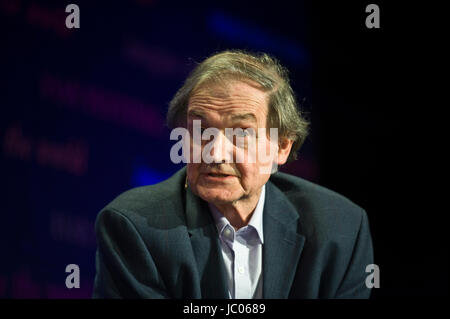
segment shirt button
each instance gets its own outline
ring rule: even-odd
[[[238,266],[238,272],[241,274],[245,273],[244,272],[244,267],[240,266],[239,268]]]
[[[231,230],[228,228],[227,227],[224,231],[224,233],[225,237],[230,238],[231,236]]]

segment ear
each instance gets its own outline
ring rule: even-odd
[[[281,165],[285,164],[287,160],[291,150],[294,141],[285,137],[281,137],[279,143],[278,148],[277,165]]]

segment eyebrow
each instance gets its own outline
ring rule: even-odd
[[[231,118],[232,122],[244,121],[245,120],[250,120],[254,122],[257,122],[256,116],[252,113],[245,113],[241,114],[235,114],[231,115]],[[188,117],[198,117],[204,120],[206,120],[206,116],[207,117],[203,111],[195,109],[192,109],[188,111]]]
[[[205,117],[204,112],[200,111],[201,110],[192,109],[188,111],[188,116],[191,117],[200,117],[202,119],[206,118]]]
[[[255,122],[257,122],[256,117],[253,113],[247,113],[243,114],[236,114],[231,116],[232,121],[236,122],[237,121],[247,120],[251,120]]]

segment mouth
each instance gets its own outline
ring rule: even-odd
[[[206,175],[214,177],[225,177],[232,176],[228,174],[216,173],[209,173]]]
[[[224,173],[205,173],[204,175],[207,180],[212,181],[225,181],[233,178],[235,175],[226,174]]]

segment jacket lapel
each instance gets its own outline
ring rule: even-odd
[[[297,232],[299,217],[297,211],[287,198],[278,188],[268,181],[266,185],[266,196],[264,208],[263,219],[264,244],[263,247],[263,298],[270,298],[275,299],[288,297],[295,274],[297,266],[305,241],[305,237]]]
[[[202,295],[201,298],[228,299],[228,290],[226,282],[226,274],[220,248],[218,233],[212,217],[209,212],[209,208],[205,202],[191,192],[190,188],[186,188],[186,204],[187,226],[199,274]]]

